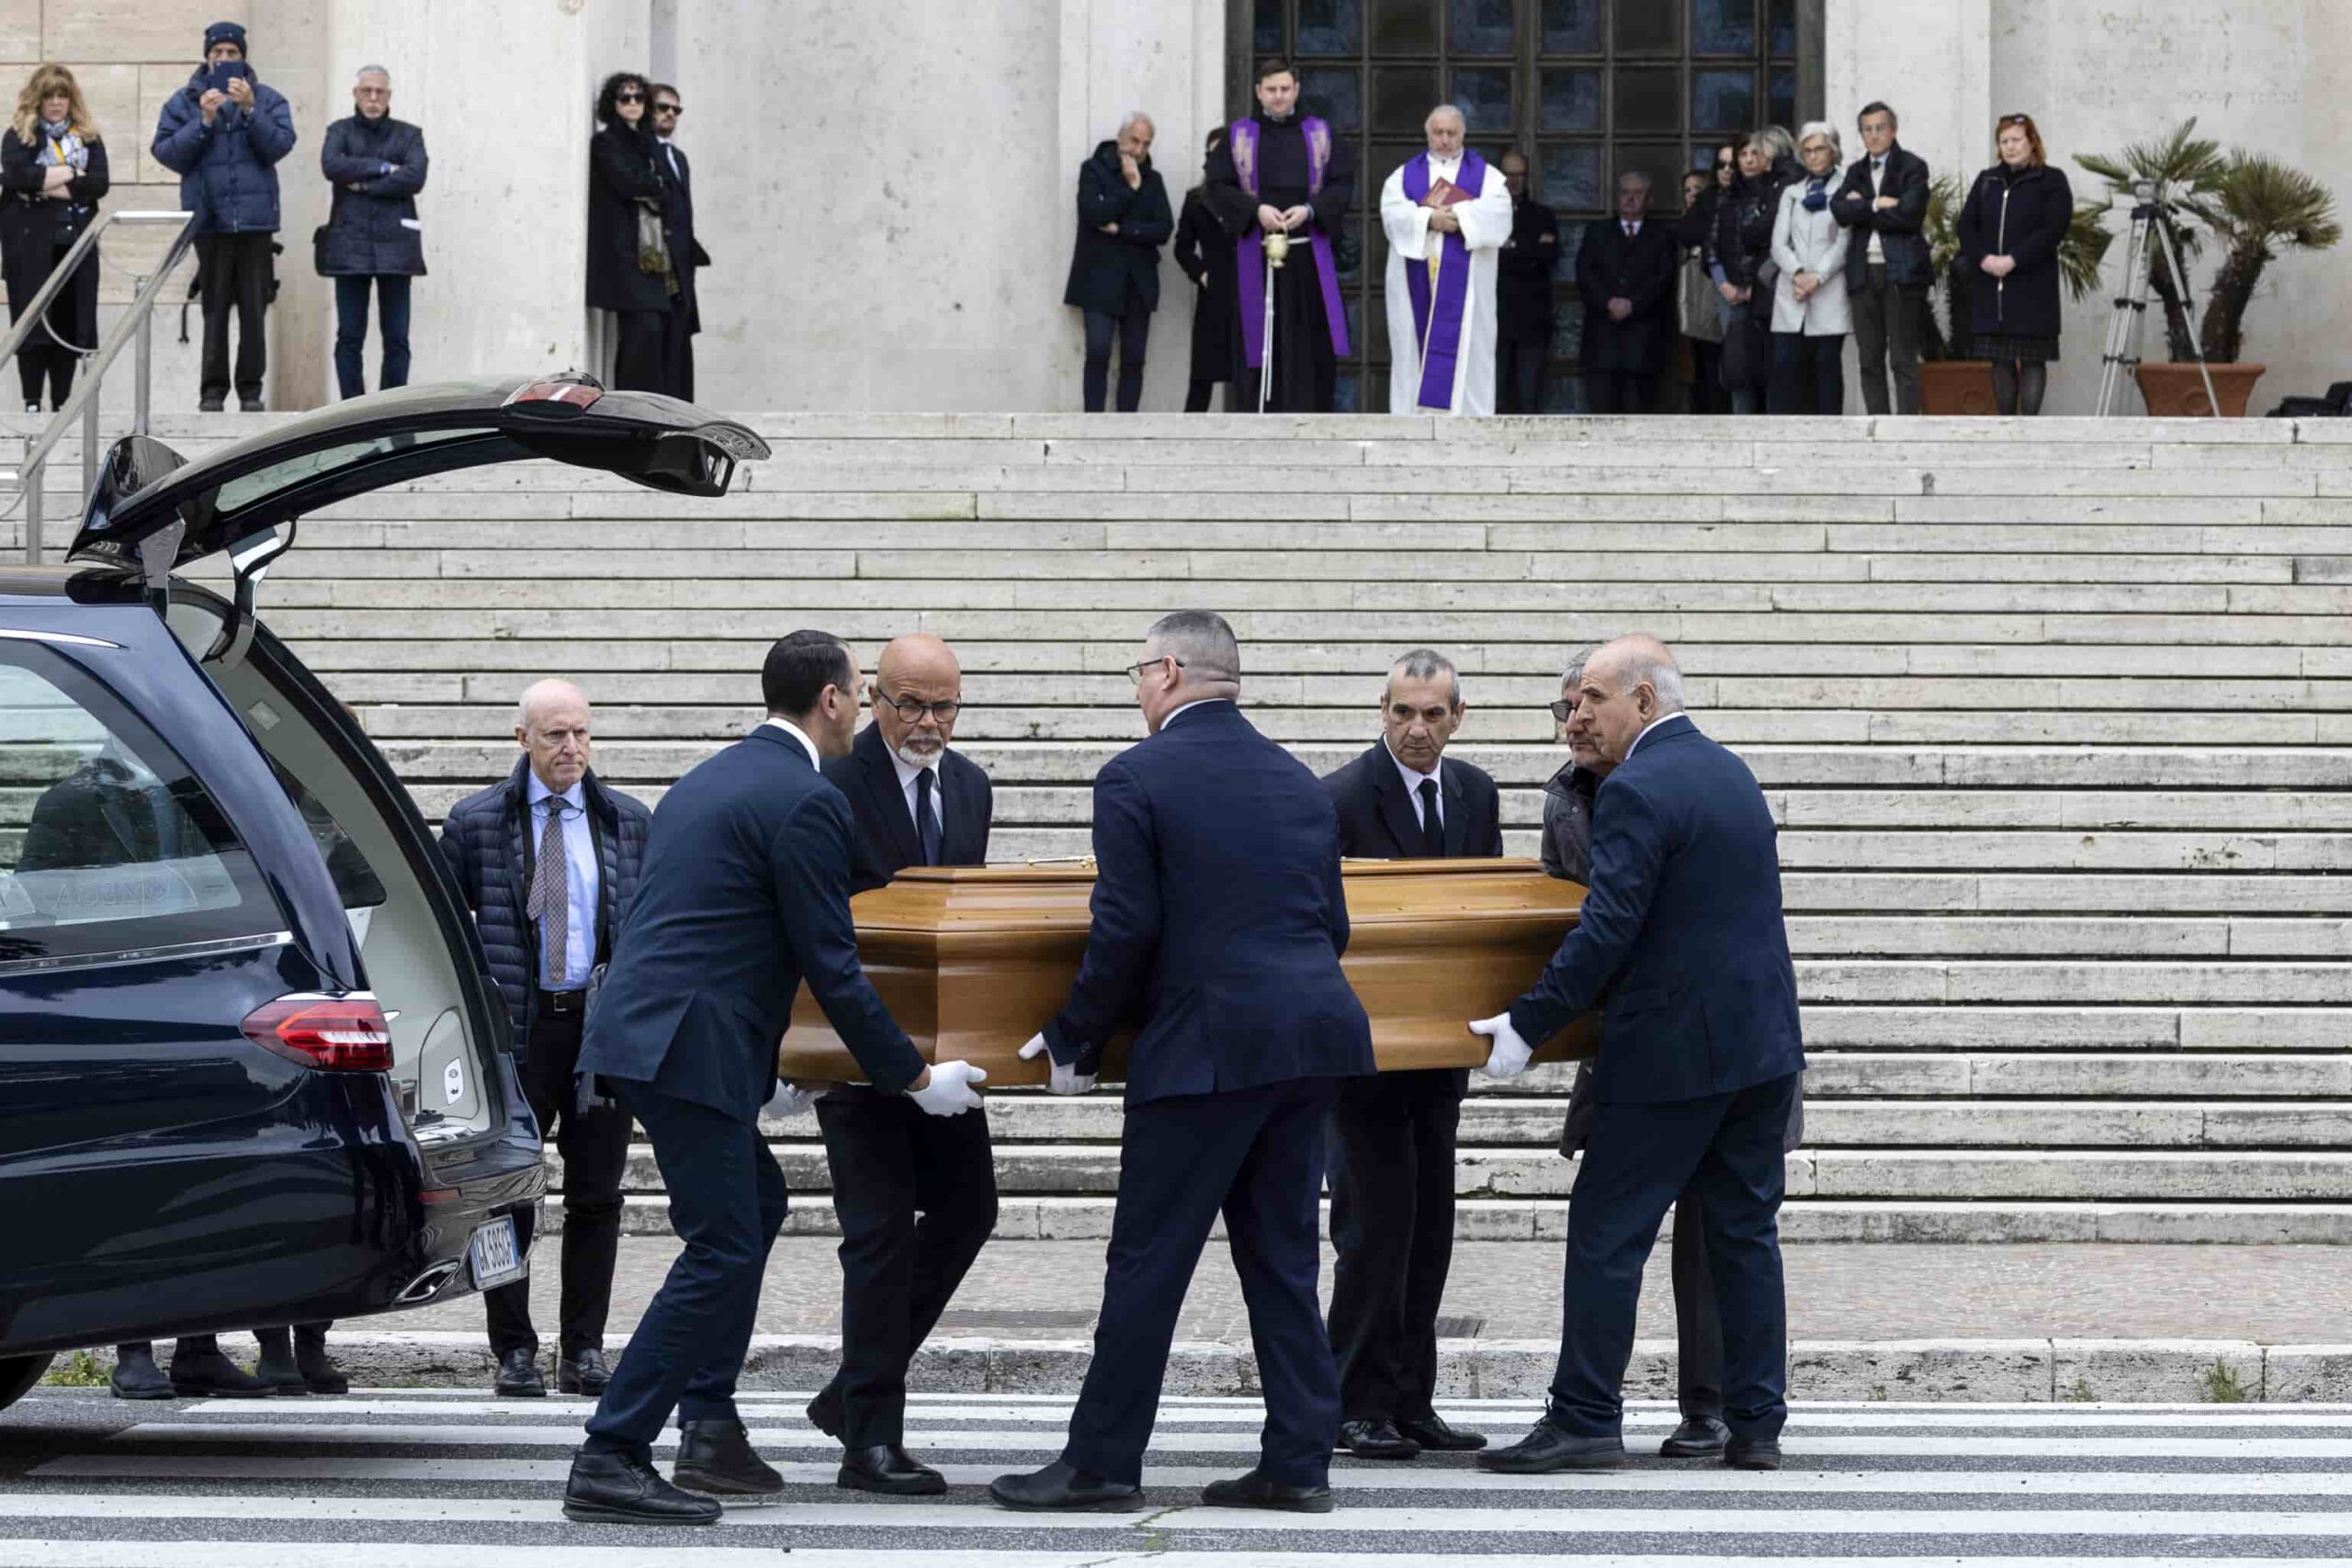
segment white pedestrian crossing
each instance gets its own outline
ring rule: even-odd
[[[492,1401],[466,1392],[370,1389],[343,1399],[175,1404],[144,1415],[99,1396],[41,1393],[0,1420],[0,1563],[20,1568],[606,1568],[677,1561],[680,1547],[720,1566],[787,1546],[802,1568],[874,1568],[920,1551],[926,1568],[1337,1568],[1384,1557],[1443,1554],[1449,1568],[1533,1568],[1566,1554],[1615,1568],[1700,1568],[1769,1558],[1779,1568],[1887,1568],[1928,1560],[1960,1568],[2013,1568],[2093,1558],[2110,1568],[2300,1558],[2352,1561],[2352,1414],[2342,1407],[1800,1404],[1784,1437],[1785,1470],[1760,1473],[1652,1457],[1673,1410],[1652,1403],[1628,1410],[1628,1469],[1533,1478],[1490,1474],[1459,1453],[1380,1466],[1339,1459],[1332,1514],[1294,1515],[1204,1506],[1199,1488],[1247,1467],[1264,1412],[1250,1400],[1168,1400],[1144,1476],[1149,1509],[1135,1515],[1021,1516],[988,1505],[985,1482],[1054,1457],[1070,1410],[1068,1398],[941,1394],[913,1401],[908,1447],[939,1462],[951,1489],[942,1499],[881,1499],[835,1488],[836,1449],[800,1416],[806,1394],[769,1393],[744,1400],[754,1441],[786,1478],[775,1505],[729,1509],[719,1529],[643,1535],[563,1521],[560,1497],[584,1401]],[[1444,1405],[1453,1423],[1511,1442],[1541,1411],[1532,1401],[1484,1399]]]

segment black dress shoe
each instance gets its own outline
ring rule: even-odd
[[[1002,1475],[989,1484],[989,1497],[1000,1506],[1016,1511],[1140,1511],[1147,1506],[1140,1486],[1109,1481],[1102,1477],[1076,1470],[1066,1461],[1057,1460],[1037,1472]]]
[[[829,1388],[818,1394],[807,1406],[804,1413],[810,1424],[824,1434],[837,1439],[841,1438],[845,1425],[843,1411],[840,1401]]]
[[[281,1327],[254,1329],[260,1354],[254,1374],[256,1379],[269,1385],[274,1396],[307,1396],[311,1392],[310,1385],[295,1360],[290,1327]]]
[[[633,1454],[582,1450],[575,1455],[567,1483],[562,1511],[573,1522],[656,1525],[710,1525],[718,1522],[722,1511],[717,1500],[687,1492],[663,1479],[648,1460]]]
[[[1724,1451],[1729,1434],[1724,1422],[1714,1416],[1685,1418],[1662,1443],[1659,1451],[1660,1457],[1671,1459],[1713,1458]]]
[[[1394,1426],[1400,1435],[1416,1443],[1425,1451],[1471,1451],[1485,1449],[1489,1441],[1484,1434],[1462,1431],[1452,1427],[1442,1416],[1433,1414],[1424,1418],[1396,1421]]]
[[[1299,1485],[1272,1482],[1254,1470],[1239,1477],[1211,1482],[1202,1492],[1204,1504],[1213,1506],[1242,1507],[1317,1514],[1332,1512],[1335,1504],[1329,1485]]]
[[[241,412],[265,412],[265,405],[262,400],[255,398],[241,398],[240,402]]]
[[[761,1460],[749,1443],[747,1431],[739,1418],[717,1418],[680,1422],[681,1439],[672,1476],[676,1484],[688,1490],[736,1498],[772,1498],[781,1494],[785,1483],[779,1472]]]
[[[1353,1420],[1342,1422],[1339,1429],[1338,1447],[1360,1458],[1379,1461],[1409,1461],[1418,1457],[1422,1449],[1419,1443],[1402,1434],[1395,1424],[1386,1420]]]
[[[259,1398],[268,1396],[274,1392],[270,1384],[248,1373],[230,1360],[217,1347],[203,1350],[175,1349],[170,1370],[170,1384],[175,1394],[180,1397]]]
[[[1730,1438],[1724,1449],[1724,1462],[1730,1468],[1756,1471],[1776,1471],[1781,1467],[1781,1451],[1776,1439],[1762,1439],[1750,1441]]]
[[[117,1362],[109,1374],[109,1384],[114,1397],[135,1400],[167,1400],[174,1397],[174,1391],[170,1381],[154,1360],[152,1345],[144,1342],[117,1347]]]
[[[610,1371],[600,1349],[593,1348],[582,1351],[578,1356],[560,1358],[557,1369],[557,1392],[567,1394],[580,1394],[593,1397],[601,1396],[609,1382]]]
[[[1480,1454],[1476,1462],[1483,1469],[1506,1473],[1529,1474],[1570,1470],[1597,1470],[1617,1468],[1626,1460],[1621,1437],[1579,1437],[1565,1432],[1548,1420],[1540,1420],[1521,1442]]]
[[[894,1444],[846,1450],[835,1482],[838,1487],[885,1495],[943,1495],[947,1489],[943,1473],[911,1458],[900,1445]]]
[[[199,412],[223,412],[225,400],[225,394],[213,394],[201,397],[199,402]]]
[[[496,1394],[503,1397],[544,1397],[547,1391],[537,1359],[537,1350],[518,1347],[501,1355],[493,1387]]]

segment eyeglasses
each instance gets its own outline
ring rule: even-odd
[[[902,719],[910,724],[918,723],[927,712],[938,724],[944,726],[954,722],[962,705],[960,700],[946,699],[926,703],[911,697],[892,697],[876,690],[873,694],[871,701],[876,708],[886,705],[895,709]]]
[[[1549,712],[1557,722],[1566,723],[1577,711],[1580,705],[1578,700],[1560,699],[1546,705]]]
[[[652,106],[653,112],[675,115],[683,115],[683,104],[673,102],[655,102]]]
[[[1161,658],[1146,660],[1128,667],[1125,671],[1133,684],[1139,688],[1143,672],[1164,662],[1171,663],[1179,670],[1186,668],[1184,660],[1174,659],[1170,656],[1161,656]]]

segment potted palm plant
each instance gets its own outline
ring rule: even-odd
[[[2142,363],[2134,370],[2149,414],[2242,416],[2266,366],[2243,361],[2245,317],[2266,268],[2283,251],[2329,249],[2342,238],[2331,192],[2312,177],[2263,155],[2234,150],[2225,155],[2215,141],[2196,137],[2193,117],[2159,141],[2128,146],[2120,157],[2083,155],[2076,162],[2108,182],[2110,197],[2130,196],[2138,181],[2157,182],[2157,220],[2173,239],[2184,268],[2193,267],[2208,237],[2222,252],[2201,321],[2193,321],[2191,303],[2159,248],[2151,264],[2151,287],[2163,304],[2169,362]],[[2206,399],[2205,379],[2210,373],[2218,410]],[[2205,369],[2194,363],[2201,348]]]
[[[1965,196],[1957,175],[1948,173],[1933,181],[1923,231],[1929,243],[1934,282],[1921,324],[1921,410],[1925,414],[1991,414],[1995,410],[1989,362],[1973,356],[1972,315],[1975,274],[1961,264],[1957,220]],[[2111,238],[2102,222],[2106,203],[2078,200],[2057,256],[2061,273],[2071,298],[2079,301],[2098,288],[2100,265]]]

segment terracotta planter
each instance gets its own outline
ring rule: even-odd
[[[2150,417],[2206,417],[2216,412],[2209,403],[2199,365],[2192,363],[2144,363],[2135,367],[2135,376]],[[2218,412],[2222,417],[2245,417],[2254,387],[2267,367],[2258,364],[2216,364],[2206,367],[2221,406]]]
[[[880,996],[927,1060],[967,1059],[988,1070],[989,1087],[1046,1081],[1046,1064],[1016,1060],[1017,1050],[1062,1004],[1076,976],[1089,930],[1093,868],[1085,863],[916,869],[852,899],[862,962]],[[1486,1060],[1487,1042],[1467,1032],[1465,1021],[1493,1015],[1532,986],[1578,916],[1584,888],[1547,876],[1534,859],[1344,863],[1351,935],[1342,967],[1371,1019],[1376,1062],[1382,1070],[1474,1066]],[[852,1081],[862,1075],[803,987],[779,1053],[779,1073],[803,1080]],[[1599,1049],[1598,1015],[1589,1015],[1539,1049],[1536,1061],[1580,1059]],[[1125,1037],[1108,1050],[1102,1077],[1124,1077]]]
[[[1921,413],[1933,416],[1986,416],[1996,412],[1989,361],[1980,360],[1924,361],[1920,367]]]

